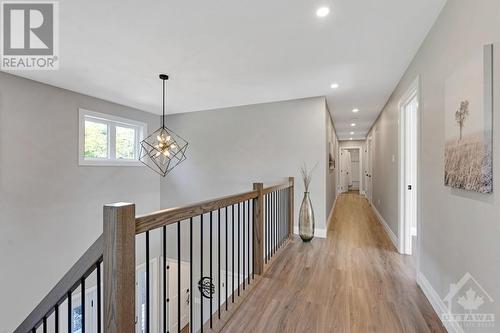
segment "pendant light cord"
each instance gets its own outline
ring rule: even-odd
[[[162,111],[163,109],[162,123],[162,127],[165,127],[166,114],[165,113],[165,101],[166,97],[165,86],[165,81],[167,80],[163,80],[163,92],[162,90],[163,96],[163,104]]]

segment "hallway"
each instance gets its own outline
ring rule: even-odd
[[[330,222],[327,239],[315,239],[310,243],[304,243],[297,237],[285,247],[283,255],[279,255],[257,287],[251,293],[225,327],[224,332],[414,332],[445,332],[437,316],[416,283],[410,257],[405,257],[396,253],[382,226],[378,223],[366,200],[357,194],[344,194],[339,196],[333,216]]]

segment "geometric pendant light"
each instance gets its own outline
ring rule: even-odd
[[[162,124],[160,128],[159,128],[141,142],[141,151],[139,159],[141,162],[157,173],[164,177],[174,168],[186,159],[186,151],[188,146],[188,142],[171,130],[165,126],[166,115],[165,111],[166,101],[166,82],[168,79],[168,75],[164,74],[160,74],[159,77],[163,82],[163,105]]]

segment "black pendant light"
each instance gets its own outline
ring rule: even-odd
[[[165,74],[160,74],[159,77],[162,81],[163,85],[163,104],[162,123],[161,127],[154,132],[141,142],[141,151],[139,159],[141,162],[157,173],[164,177],[174,168],[186,159],[186,155],[185,154],[188,146],[188,142],[171,130],[165,126],[166,115],[165,111],[166,103],[166,82],[169,77]]]

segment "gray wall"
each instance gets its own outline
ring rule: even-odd
[[[159,177],[144,167],[78,167],[78,107],[147,122],[150,129],[159,125],[158,116],[6,74],[0,73],[0,261],[1,265],[0,282],[0,332],[10,332],[15,328],[102,232],[102,207],[104,203],[127,201],[136,203],[138,213],[144,213],[159,209]]]
[[[263,182],[268,185],[284,181],[283,177],[294,176],[296,180],[295,211],[297,216],[302,197],[303,186],[301,182],[299,170],[301,163],[305,161],[311,166],[318,162],[311,186],[311,198],[315,210],[317,231],[326,235],[326,158],[325,121],[326,105],[323,97],[229,108],[168,116],[167,125],[189,141],[188,159],[161,182],[161,204],[163,208],[171,207],[250,190],[253,182]]]
[[[327,112],[325,112],[326,118],[326,158],[325,162],[326,186],[326,202],[325,206],[326,212],[325,212],[327,219],[327,228],[331,221],[329,218],[335,203],[337,182],[338,160],[337,161],[339,143],[337,137],[333,120],[327,106]],[[330,153],[332,153],[336,160],[334,169],[330,169],[329,162],[329,157]],[[332,152],[330,152],[331,148]]]
[[[500,41],[500,2],[496,0],[471,1],[467,0],[449,0],[406,73],[392,95],[371,133],[375,140],[374,151],[374,203],[393,231],[398,235],[397,210],[397,163],[391,163],[391,154],[397,155],[397,122],[398,116],[397,104],[415,78],[421,74],[422,94],[420,121],[420,213],[421,219],[419,239],[420,270],[442,299],[449,290],[449,285],[458,281],[466,272],[470,272],[497,302],[494,310],[497,319],[500,315],[500,287],[498,283],[500,268],[498,261],[500,253],[500,213],[499,178],[500,154],[494,154],[494,194],[484,195],[444,187],[444,113],[445,101],[444,90],[446,78],[452,73],[463,55],[475,49],[481,50],[484,44]],[[495,44],[494,68],[495,83],[500,82],[500,44]],[[494,150],[500,143],[500,117],[494,117]],[[500,89],[495,88],[494,99],[500,102]],[[500,114],[500,103],[494,103],[494,114]],[[496,331],[493,329],[477,329],[481,332]]]

